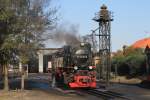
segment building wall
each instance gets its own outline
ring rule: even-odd
[[[39,73],[47,72],[46,71],[47,66],[48,68],[48,61],[50,61],[49,57],[54,53],[60,50],[61,49],[63,48],[42,48],[44,49],[40,49],[37,51],[38,57],[38,61],[39,59],[38,63],[39,67],[38,65]]]

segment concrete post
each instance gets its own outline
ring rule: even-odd
[[[23,63],[19,62],[19,71],[22,72],[22,64]]]
[[[40,52],[38,53],[39,59],[39,73],[43,73],[43,56],[42,52]]]

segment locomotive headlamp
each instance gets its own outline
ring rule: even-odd
[[[83,46],[86,44],[82,42],[80,45]]]
[[[90,71],[93,67],[91,66],[89,66]]]
[[[75,65],[74,70],[77,70],[79,68],[76,66]]]

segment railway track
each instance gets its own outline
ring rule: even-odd
[[[104,90],[95,89],[92,89],[88,90],[82,90],[82,91],[92,95],[100,97],[104,99],[105,100],[130,100],[130,99],[126,97],[122,94],[110,91]]]

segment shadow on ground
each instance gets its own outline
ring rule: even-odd
[[[26,80],[25,83],[25,89],[28,90],[36,89],[47,90],[51,88],[50,85],[50,83],[38,82],[39,81]],[[12,90],[20,89],[21,87],[21,81],[19,80],[14,80],[16,81],[12,81],[11,84],[9,81],[9,88]],[[4,84],[2,83],[0,83],[0,89],[3,89]]]

